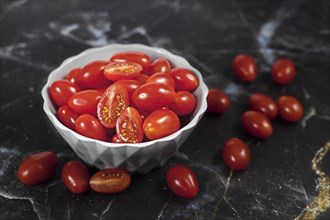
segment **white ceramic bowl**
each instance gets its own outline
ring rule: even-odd
[[[173,155],[191,133],[203,115],[207,107],[206,98],[208,90],[203,80],[200,72],[189,64],[186,59],[173,54],[164,49],[137,44],[124,45],[118,44],[112,44],[105,47],[89,49],[77,55],[67,59],[56,69],[50,73],[48,80],[42,91],[42,96],[44,100],[43,108],[49,119],[58,131],[72,148],[77,155],[88,164],[95,166],[100,169],[120,167],[130,172],[141,173],[149,172],[152,169],[164,165],[167,160]],[[199,80],[199,87],[193,92],[197,100],[197,105],[190,122],[178,131],[169,136],[156,140],[135,144],[120,144],[101,141],[89,138],[81,135],[63,125],[56,117],[56,111],[48,95],[48,90],[54,81],[64,78],[71,69],[78,67],[82,67],[91,61],[100,60],[107,60],[115,53],[129,50],[133,50],[142,52],[147,54],[153,59],[160,57],[164,57],[168,59],[173,66],[186,68],[194,72]]]

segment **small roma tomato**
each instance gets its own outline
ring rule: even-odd
[[[116,133],[115,136],[114,134],[111,140],[112,143],[124,143],[123,140],[120,139]]]
[[[90,114],[96,116],[96,112],[98,103],[101,98],[102,94],[101,92],[97,90],[90,89],[88,90],[84,90],[77,93],[70,97],[68,104],[72,110],[73,109],[76,112],[80,114]]]
[[[278,108],[274,100],[270,97],[266,95],[258,93],[254,93],[256,94],[252,94],[249,98],[249,105],[251,110],[258,111],[263,113],[270,119],[272,119],[276,117],[278,113]]]
[[[303,118],[304,114],[304,110],[302,105],[299,100],[294,97],[290,96],[282,96],[277,100],[277,104],[279,109],[279,113],[282,118],[288,121],[293,122],[297,122],[301,120]]]
[[[79,116],[79,114],[74,111],[67,105],[64,105],[60,107],[57,112],[57,116],[60,122],[72,130],[75,130],[75,122],[76,120]]]
[[[143,70],[143,72],[148,72],[150,68],[151,64],[151,60],[149,56],[146,54],[141,52],[135,51],[123,51],[125,52],[120,52],[113,55],[110,59],[111,62],[117,61],[124,62],[122,61],[127,61],[131,62],[136,63],[142,66]]]
[[[93,175],[90,179],[89,183],[91,188],[95,191],[101,193],[115,193],[120,192],[126,189],[127,189],[131,182],[131,178],[129,174],[125,171],[120,169],[104,169],[106,170],[101,170]]]
[[[170,109],[173,110],[176,114],[180,116],[187,115],[193,112],[196,106],[196,101],[195,96],[191,93],[187,91],[179,91],[173,101],[169,106]]]
[[[152,74],[160,72],[165,73],[169,73],[171,69],[171,66],[169,62],[166,58],[161,57],[153,61],[150,68],[149,75],[154,75]]]
[[[127,80],[135,78],[140,74],[142,70],[142,66],[139,64],[131,62],[125,61],[122,62],[112,62],[106,66],[104,70],[104,74],[106,78],[112,81],[125,80]]]
[[[174,80],[175,84],[175,90],[178,91],[186,90],[187,91],[192,91],[196,89],[199,84],[199,81],[196,75],[191,71],[187,69],[183,68],[175,68],[171,70],[169,74],[171,75]]]
[[[149,83],[141,86],[135,90],[132,96],[133,105],[144,110],[156,110],[169,105],[173,100],[176,94],[173,88],[167,85],[159,83]]]
[[[242,123],[244,128],[252,135],[258,138],[264,139],[270,137],[273,131],[273,128],[271,123],[267,117],[267,116],[262,113],[255,111],[247,111],[243,113],[242,118]]]
[[[89,172],[84,164],[79,161],[70,161],[66,163],[65,163],[62,169],[61,174],[61,178],[64,185],[72,192],[76,194],[80,194],[85,192],[88,190],[89,186],[89,180],[90,176]]]
[[[183,198],[189,199],[195,197],[197,194],[199,190],[199,185],[198,180],[196,176],[192,170],[184,166],[179,165],[175,165],[170,168],[167,172],[166,176],[167,184],[173,193]]]
[[[81,90],[78,86],[70,81],[66,80],[56,80],[51,86],[49,91],[52,101],[55,102],[56,105],[60,107],[61,106],[67,104],[68,101],[70,97]]]
[[[113,128],[116,126],[116,122],[121,112],[128,106],[129,106],[129,99],[127,89],[122,85],[114,83],[114,84],[108,87],[108,88],[103,94],[100,101],[99,102],[97,108],[97,115],[102,125],[108,128]]]
[[[83,86],[85,88],[95,89],[101,87],[107,86],[111,84],[111,83],[104,75],[103,73],[105,66],[110,63],[108,61],[104,61],[98,60],[100,61],[94,61],[90,63],[83,67],[80,74],[79,85]]]
[[[133,79],[136,80],[142,83],[143,84],[145,84],[146,80],[150,77],[149,76],[145,74],[141,74],[139,75],[135,78]]]
[[[239,79],[245,82],[251,82],[255,80],[257,76],[257,67],[256,63],[252,57],[248,55],[244,54],[241,54],[236,56],[233,62],[232,67],[235,74]]]
[[[144,133],[148,139],[153,140],[165,137],[179,130],[180,128],[180,120],[178,116],[173,111],[166,109],[162,109],[151,112],[147,117],[146,117],[143,123],[143,129]]]
[[[226,112],[230,107],[231,103],[229,98],[223,91],[216,89],[210,89],[208,93],[207,100],[207,111],[210,113],[217,114],[221,114]]]
[[[224,145],[222,149],[222,157],[224,161],[227,166],[234,170],[242,170],[247,168],[250,162],[250,151],[248,147],[244,142],[237,138],[232,138],[228,140],[227,140]]]
[[[273,64],[271,74],[273,80],[277,83],[283,85],[291,83],[294,79],[296,75],[296,68],[294,64],[290,59],[282,58],[283,59],[279,59]]]
[[[76,122],[75,127],[77,132],[82,135],[87,137],[103,141],[107,140],[106,139],[106,133],[105,129],[98,120],[98,119],[93,116],[94,115],[87,114],[83,114],[76,119]]]
[[[135,80],[120,80],[114,83],[114,84],[118,85],[119,84],[123,86],[127,89],[128,95],[130,97],[131,97],[133,93],[136,89],[142,85],[143,84],[139,81]]]
[[[174,90],[175,88],[175,84],[173,79],[168,73],[164,73],[158,72],[159,73],[155,73],[148,78],[145,83],[150,83],[155,82],[167,85],[173,88]]]
[[[131,107],[127,107],[124,111],[122,111],[116,123],[116,132],[118,136],[118,138],[122,140],[125,143],[138,143],[142,142],[144,136],[142,126],[142,121],[141,117],[139,113],[135,108]]]
[[[79,85],[80,74],[82,69],[80,68],[75,68],[71,70],[66,77],[66,79],[76,84],[77,85]]]
[[[57,156],[53,152],[47,151],[43,151],[45,152],[42,152],[31,155],[24,159],[24,160],[20,165],[18,169],[17,174],[18,177],[21,182],[27,185],[30,185],[39,184],[47,180],[54,172],[57,166],[58,162]]]

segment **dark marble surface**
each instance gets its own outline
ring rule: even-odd
[[[330,52],[329,1],[288,1],[282,0],[270,1],[196,1],[79,1],[31,1],[27,0],[1,1],[0,25],[1,29],[0,142],[0,219],[201,219],[294,219],[317,195],[315,174],[311,167],[311,161],[317,150],[330,140],[330,66],[329,62]],[[41,88],[45,83],[49,73],[65,59],[88,48],[112,43],[138,43],[165,48],[186,58],[201,71],[208,86],[222,89],[230,95],[233,107],[221,117],[205,115],[195,130],[173,158],[162,168],[156,169],[145,175],[134,175],[129,189],[117,195],[103,195],[90,191],[78,196],[69,192],[60,181],[60,166],[69,160],[79,159],[50,123],[42,109]],[[300,123],[292,124],[276,118],[273,123],[275,131],[272,137],[264,141],[253,139],[244,131],[240,123],[240,116],[247,107],[247,97],[254,92],[263,92],[275,98],[283,94],[297,96],[305,107],[305,117]],[[50,149],[58,154],[60,164],[54,176],[46,183],[31,187],[24,186],[17,179],[15,173],[21,160],[30,154]],[[180,199],[171,193],[165,183],[165,171],[174,164],[185,164],[195,171],[200,181],[200,192],[196,198],[189,200]],[[244,172],[233,172],[229,185],[227,181],[230,171],[221,160],[221,147],[225,140],[236,135],[249,143],[252,156],[251,166]],[[244,52],[251,55],[258,61],[259,73],[258,79],[250,84],[241,83],[234,78],[231,69],[231,63],[236,54]],[[296,63],[298,75],[293,84],[283,87],[276,85],[271,81],[269,74],[272,62],[280,56],[287,56]],[[330,156],[328,152],[322,166],[329,177],[330,171]],[[319,219],[330,219],[330,209],[318,217]]]

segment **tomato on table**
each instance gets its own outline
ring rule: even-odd
[[[145,83],[150,83],[154,82],[164,84],[169,86],[173,88],[174,90],[175,88],[175,83],[172,77],[167,73],[157,72],[159,73],[155,73],[148,78]]]
[[[149,71],[151,64],[151,59],[147,54],[137,51],[125,51],[123,52],[119,52],[113,55],[110,59],[111,62],[117,61],[124,62],[122,61],[127,61],[139,64],[142,66],[143,70],[143,72],[147,73]]]
[[[64,105],[60,107],[57,112],[57,116],[60,122],[72,130],[75,130],[75,122],[76,120],[79,116],[79,114],[74,111],[67,105]]]
[[[274,100],[270,97],[266,95],[258,93],[254,93],[256,94],[252,94],[249,98],[249,105],[251,110],[258,111],[263,113],[270,119],[272,119],[276,117],[278,113],[278,108]]]
[[[85,88],[95,89],[101,87],[107,86],[111,84],[111,80],[110,82],[103,74],[105,66],[110,63],[108,61],[104,61],[100,60],[98,61],[94,61],[89,63],[85,66],[82,69],[80,75],[79,81],[79,85],[80,85]]]
[[[247,168],[250,162],[250,151],[247,145],[242,141],[238,138],[232,138],[228,140],[227,140],[224,145],[222,149],[222,157],[224,161],[227,166],[234,170],[242,170]]]
[[[271,72],[272,79],[277,83],[281,85],[285,85],[290,83],[295,79],[296,75],[296,68],[293,62],[289,59],[285,58],[280,58],[282,59],[279,59],[273,64]]]
[[[171,69],[171,66],[169,62],[166,58],[160,57],[153,61],[150,68],[149,75],[154,75],[152,74],[160,72],[165,73],[169,73]]]
[[[277,104],[279,109],[279,113],[282,118],[290,122],[297,122],[301,120],[303,118],[304,114],[304,110],[302,105],[300,101],[294,97],[293,96],[289,96],[286,95],[282,96],[277,100]]]
[[[230,108],[231,104],[230,100],[227,94],[222,91],[218,89],[210,89],[208,93],[207,100],[207,110],[209,113],[216,114],[222,114],[226,112]]]
[[[246,82],[251,82],[255,80],[257,76],[257,65],[255,61],[251,56],[244,54],[240,54],[236,56],[233,62],[232,66],[234,73],[241,81]]]
[[[107,140],[106,139],[106,131],[105,129],[98,120],[98,119],[93,116],[94,115],[86,114],[81,114],[76,120],[75,127],[77,132],[82,135],[87,137],[103,141]]]
[[[254,111],[247,111],[243,113],[242,118],[242,123],[244,128],[252,135],[258,138],[265,139],[271,136],[273,131],[272,123],[269,120],[266,115],[260,112]]]
[[[187,115],[193,112],[196,106],[196,100],[195,96],[191,93],[187,91],[179,91],[176,95],[173,101],[169,106],[169,108],[175,112],[176,114],[180,116]]]
[[[106,78],[112,81],[125,80],[136,78],[141,72],[142,70],[142,66],[139,64],[131,62],[125,61],[121,62],[112,62],[105,66],[104,70],[104,74]]]
[[[199,84],[199,81],[196,75],[191,71],[187,69],[183,68],[175,68],[171,70],[169,74],[171,75],[174,80],[175,84],[175,90],[178,91],[186,90],[187,91],[192,91],[196,89]]]
[[[49,93],[52,100],[58,106],[66,105],[67,104],[70,97],[81,90],[77,85],[68,80],[56,80],[51,86],[49,90]]]
[[[70,161],[66,163],[65,163],[62,169],[61,174],[61,178],[64,185],[72,192],[76,194],[80,194],[86,192],[89,188],[89,179],[90,175],[88,170],[86,166],[82,163],[79,161]]]
[[[90,114],[96,116],[96,111],[98,103],[101,98],[102,94],[100,91],[91,89],[87,89],[89,90],[84,90],[77,93],[70,97],[68,104],[69,105],[71,109],[80,114]]]

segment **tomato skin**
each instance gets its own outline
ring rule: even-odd
[[[131,182],[131,178],[129,174],[125,171],[120,169],[104,169],[106,170],[101,170],[93,175],[90,179],[89,183],[91,188],[95,191],[101,193],[117,193],[122,191],[128,188]]]
[[[195,96],[191,93],[187,91],[179,91],[173,101],[169,106],[169,108],[175,112],[176,114],[180,116],[187,115],[193,112],[196,106],[196,100]]]
[[[142,83],[143,84],[145,84],[146,80],[150,77],[149,76],[145,74],[141,74],[135,78],[133,79],[136,80]]]
[[[294,79],[296,76],[296,68],[294,64],[290,59],[282,58],[283,59],[279,59],[273,64],[271,74],[273,80],[277,83],[281,85],[285,85],[291,83]]]
[[[178,91],[186,90],[187,91],[191,91],[195,90],[198,86],[199,85],[199,81],[196,75],[191,71],[187,69],[183,68],[174,68],[170,71],[169,75],[170,74],[174,80],[175,84],[175,90]]]
[[[87,137],[103,141],[107,140],[106,139],[106,131],[105,129],[98,120],[98,119],[93,116],[94,115],[86,114],[81,114],[76,120],[75,127],[77,132],[82,135]]]
[[[267,116],[262,113],[255,111],[247,111],[243,113],[242,118],[242,123],[244,128],[252,135],[258,138],[265,139],[271,136],[273,131],[273,128],[271,123],[267,117]]]
[[[196,176],[193,171],[188,168],[184,166],[179,165],[175,165],[170,168],[167,172],[166,176],[167,184],[173,193],[183,198],[190,199],[196,196],[199,190],[199,185],[198,180]]]
[[[304,110],[302,105],[300,101],[294,97],[290,96],[282,96],[277,100],[277,104],[279,109],[279,113],[282,118],[290,122],[297,122],[301,120],[303,118],[304,114]]]
[[[146,117],[143,123],[143,130],[145,135],[149,140],[153,140],[165,137],[172,134],[180,129],[180,120],[178,116],[173,111],[166,109],[162,109],[151,112],[147,117]]]
[[[66,79],[74,83],[79,86],[79,84],[80,74],[82,69],[80,68],[75,68],[71,70],[66,77]]]
[[[21,182],[27,185],[30,185],[39,184],[47,180],[55,171],[58,164],[58,160],[56,155],[52,152],[48,151],[43,151],[45,152],[42,152],[31,155],[24,159],[24,160],[20,165],[18,169],[17,174],[18,177]]]
[[[57,112],[57,116],[60,122],[72,130],[75,130],[75,122],[76,120],[79,116],[79,114],[74,111],[67,105],[64,105],[60,107]]]
[[[64,185],[72,192],[76,194],[80,194],[86,192],[89,188],[89,180],[90,176],[89,172],[84,164],[79,161],[70,161],[66,163],[65,163],[62,169],[61,174],[61,178]]]
[[[222,157],[224,161],[227,166],[234,170],[242,170],[246,169],[249,165],[250,161],[250,151],[248,147],[244,142],[237,138],[232,138],[228,140],[227,140],[224,145],[222,149]]]
[[[144,110],[155,110],[160,109],[168,105],[172,102],[175,97],[175,92],[173,88],[167,85],[162,84],[158,83],[149,83],[141,86],[135,90],[132,96],[132,99],[135,106]]]
[[[139,113],[135,108],[131,107],[127,107],[124,111],[122,111],[116,123],[116,132],[118,136],[119,139],[126,143],[141,143],[143,139],[144,136],[142,126],[142,121],[141,117]]]
[[[155,73],[161,72],[164,73],[169,73],[171,69],[171,66],[169,62],[166,58],[160,57],[153,61],[150,68],[149,74],[152,75]]]
[[[216,89],[210,89],[208,93],[207,100],[207,112],[214,114],[222,114],[229,110],[230,106],[231,106],[231,102],[229,98],[223,91]]]
[[[154,82],[164,84],[169,86],[173,88],[174,90],[175,88],[175,84],[173,79],[168,73],[164,73],[158,72],[159,73],[155,73],[148,78],[145,83],[150,83]]]
[[[126,61],[121,61],[123,62],[112,62],[105,66],[104,70],[104,74],[106,78],[112,81],[125,80],[127,80],[135,78],[140,74],[142,70],[142,66],[139,64]]]
[[[151,64],[151,58],[146,54],[141,52],[135,51],[123,51],[125,52],[120,52],[113,55],[110,59],[111,62],[118,61],[127,61],[139,64],[143,67],[143,72],[148,72],[150,68]]]
[[[252,94],[249,98],[249,105],[251,110],[258,111],[263,113],[270,119],[272,119],[276,117],[278,113],[278,108],[274,100],[270,97],[266,95],[259,93],[254,93],[256,94]]]
[[[127,90],[129,98],[130,97],[131,97],[134,91],[142,85],[143,84],[139,81],[135,80],[118,80],[120,81],[117,81],[113,84],[119,85],[117,84],[124,86]]]
[[[96,112],[98,103],[101,98],[102,94],[100,91],[96,90],[88,89],[90,90],[84,90],[77,93],[70,97],[68,104],[71,109],[80,114],[90,114],[96,116]]]
[[[257,67],[256,63],[252,57],[248,55],[244,54],[240,54],[236,56],[233,62],[232,67],[235,75],[242,81],[247,82],[251,82],[255,80],[257,76]]]
[[[56,80],[51,86],[49,90],[50,97],[53,102],[55,102],[56,105],[60,107],[61,106],[67,104],[68,101],[70,97],[81,90],[77,85],[67,80]]]
[[[113,128],[116,126],[116,122],[122,111],[128,106],[129,106],[129,99],[127,89],[122,85],[114,83],[114,84],[108,87],[108,88],[103,94],[100,101],[99,102],[97,108],[97,116],[103,126],[107,128]]]
[[[94,61],[89,63],[82,68],[80,75],[79,83],[82,87],[91,89],[95,89],[97,88],[106,86],[111,84],[111,80],[110,82],[104,75],[103,73],[105,66],[110,62],[106,61],[98,60],[99,61]]]

